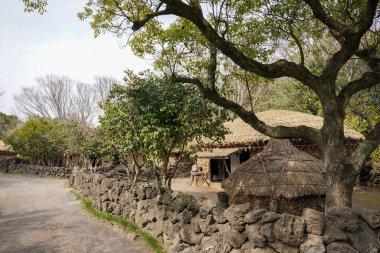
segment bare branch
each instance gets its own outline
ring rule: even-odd
[[[23,87],[21,94],[15,96],[16,105],[19,111],[28,116],[41,116],[49,118],[54,118],[65,121],[71,118],[83,123],[92,124],[94,119],[99,113],[98,103],[105,99],[113,83],[117,83],[117,80],[109,77],[96,77],[94,86],[87,84],[80,83],[64,76],[48,75],[37,79],[37,86],[29,88]]]

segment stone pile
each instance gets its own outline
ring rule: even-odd
[[[159,197],[157,187],[148,183],[140,183],[133,187],[125,177],[108,174],[91,174],[85,171],[74,170],[70,181],[82,195],[92,200],[97,209],[133,220],[141,227],[157,237],[170,252],[212,252],[274,253],[278,252],[297,253],[336,253],[341,252],[354,253],[377,253],[380,248],[379,242],[380,216],[379,212],[366,211],[354,212],[349,208],[333,208],[325,214],[312,209],[304,209],[302,216],[272,213],[264,209],[252,210],[249,203],[241,205],[234,205],[226,209],[220,208],[215,201],[208,199],[195,199],[191,196],[182,193],[162,190]]]
[[[29,164],[28,160],[20,158],[10,158],[6,159],[0,159],[0,173],[19,174],[27,175],[32,176],[44,176],[64,178],[69,178],[72,173],[72,169],[63,167],[55,167],[41,166],[33,165]]]

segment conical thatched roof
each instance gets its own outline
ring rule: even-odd
[[[254,129],[240,118],[237,118],[232,121],[224,123],[224,126],[231,132],[226,135],[224,140],[219,143],[216,143],[209,139],[205,138],[203,140],[207,146],[218,148],[244,147],[247,146],[261,146],[270,139],[269,137],[259,132]],[[256,114],[260,120],[271,126],[286,126],[290,127],[303,125],[317,129],[321,129],[323,125],[323,118],[305,113],[285,110],[270,110],[268,111],[260,112]],[[345,127],[344,129],[344,133],[346,141],[351,141],[356,142],[364,140],[364,136],[355,130]],[[194,142],[190,145],[196,145]]]
[[[280,140],[270,139],[267,145],[262,152],[255,155],[252,158],[238,166],[229,176],[227,180],[222,184],[222,188],[231,196],[239,194],[245,195],[262,196],[275,198],[281,196],[287,198],[295,198],[310,195],[325,195],[327,190],[326,185],[326,181],[323,174],[323,163],[319,160],[294,147],[289,140]]]

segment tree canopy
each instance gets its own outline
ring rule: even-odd
[[[10,145],[17,152],[22,156],[30,158],[34,164],[49,166],[63,166],[63,155],[65,150],[64,133],[63,131],[64,125],[58,122],[44,118],[38,117],[37,118],[29,119],[26,123],[19,127],[8,133],[4,140],[6,144]]]
[[[101,134],[97,131],[75,121],[64,122],[57,120],[41,117],[29,118],[24,124],[20,124],[15,128],[7,132],[4,139],[5,143],[12,146],[13,150],[20,154],[21,156],[30,158],[34,164],[49,166],[80,166],[92,169],[95,159],[99,159],[103,150],[101,140]],[[72,157],[76,160],[75,164],[70,164]]]
[[[127,165],[127,155],[132,155],[135,170],[139,170],[143,165],[153,168],[157,176],[167,185],[170,178],[168,171],[169,167],[169,158],[174,152],[178,154],[177,161],[181,159],[188,144],[192,141],[202,142],[203,137],[220,140],[227,131],[222,124],[227,117],[226,113],[204,100],[197,89],[190,85],[174,83],[166,76],[158,76],[150,72],[135,74],[128,71],[125,79],[126,85],[120,86],[114,86],[107,100],[103,105],[105,115],[100,118],[101,127],[105,133],[107,146],[117,152]]]

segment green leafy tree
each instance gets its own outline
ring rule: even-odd
[[[26,123],[12,131],[5,137],[5,143],[11,146],[17,152],[23,156],[30,158],[34,164],[49,166],[63,166],[63,156],[65,149],[64,125],[56,121],[40,117],[29,119]]]
[[[73,120],[64,124],[65,148],[65,158],[68,160],[69,164],[65,164],[70,167],[74,165],[89,169],[93,172],[95,172],[97,168],[98,163],[108,155],[105,151],[103,140],[102,130],[98,128],[91,128],[81,122],[75,121]],[[73,158],[77,160],[74,164],[70,164]]]
[[[205,97],[216,104],[232,111],[258,131],[274,138],[302,138],[317,144],[322,153],[325,164],[328,189],[326,197],[326,207],[337,206],[351,206],[354,183],[364,162],[380,144],[380,123],[376,124],[368,133],[365,140],[356,149],[351,156],[347,157],[344,142],[344,121],[348,104],[355,93],[380,84],[379,33],[379,0],[339,1],[317,0],[241,1],[234,0],[220,1],[143,0],[139,1],[131,0],[108,1],[104,0],[88,0],[85,9],[78,16],[82,19],[90,19],[96,36],[107,31],[121,36],[133,34],[130,43],[133,50],[139,56],[154,55],[156,68],[171,72],[175,81],[196,85]],[[258,119],[254,110],[247,109],[235,102],[230,100],[219,90],[226,70],[224,66],[224,62],[235,65],[243,70],[266,79],[291,78],[314,92],[320,102],[324,121],[323,129],[316,129],[304,126],[292,127],[278,126],[274,127],[266,124]],[[332,47],[330,53],[321,55],[323,60],[316,66],[306,60],[306,45],[316,45],[327,36],[336,42],[339,47]],[[354,79],[344,83],[340,82],[341,70],[356,58],[360,58],[368,67]],[[281,55],[284,43],[291,50],[298,53],[298,57],[291,58]],[[163,23],[160,18],[169,15],[176,17]]]
[[[223,137],[227,130],[221,124],[227,117],[224,112],[203,99],[195,87],[183,84],[173,83],[169,77],[155,75],[149,72],[140,73],[136,75],[128,71],[125,81],[126,86],[115,86],[112,90],[109,97],[102,107],[106,114],[100,120],[102,129],[107,137],[106,143],[121,156],[122,160],[127,164],[127,155],[131,155],[133,159],[133,170],[130,175],[136,182],[138,173],[142,166],[147,166],[153,168],[159,184],[170,187],[172,176],[176,171],[170,171],[169,158],[174,152],[178,153],[177,162],[181,159],[189,142],[195,140],[202,143],[202,137],[206,137],[219,140]]]

